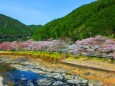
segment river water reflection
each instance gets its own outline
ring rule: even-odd
[[[10,67],[10,64],[0,63],[0,74],[4,79],[3,84],[13,84],[13,86],[38,86],[37,80],[43,78],[47,78],[45,76],[37,74],[31,71],[24,71],[18,70],[14,68]]]

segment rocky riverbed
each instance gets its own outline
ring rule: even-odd
[[[12,79],[11,82],[12,84],[13,82],[14,86],[20,86],[20,83],[22,86],[24,85],[21,83],[26,82],[27,83],[23,86],[44,86],[44,85],[49,86],[71,86],[69,85],[76,86],[92,86],[90,82],[89,84],[89,80],[85,78],[83,78],[77,75],[73,75],[67,74],[67,71],[69,70],[55,69],[51,69],[50,67],[50,69],[44,66],[39,63],[35,64],[37,63],[32,62],[26,58],[13,59],[2,57],[0,59],[0,63],[4,63],[8,64],[7,63],[11,65],[9,66],[16,68],[15,72],[16,71],[19,71],[16,73],[22,72],[20,73],[24,72],[25,74],[24,76],[24,74],[20,75],[16,74],[14,76],[16,75],[16,77],[23,76],[18,79],[21,81],[18,81],[18,85],[15,81],[15,80]],[[34,83],[32,79],[29,80],[27,77],[28,76],[32,76],[33,72],[35,74],[37,74],[43,78],[41,78],[37,77],[34,81],[35,81]],[[5,76],[1,76],[0,79],[0,86],[2,86],[3,83],[4,85],[5,79],[8,79],[8,77],[6,78]],[[100,86],[103,85],[99,83],[100,85]],[[24,77],[25,75],[27,76],[25,77]],[[97,85],[94,86],[98,86],[99,85]],[[9,75],[8,73],[7,75]],[[97,81],[96,85],[97,83],[98,83]]]

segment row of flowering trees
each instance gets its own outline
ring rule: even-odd
[[[60,52],[64,50],[67,52],[68,52],[78,55],[96,56],[99,57],[110,57],[115,58],[115,41],[114,39],[106,38],[102,36],[95,36],[97,37],[92,37],[85,39],[79,41],[78,39],[74,44],[70,45],[69,45],[65,42],[61,40],[44,41],[38,41],[30,40],[23,42],[15,42],[17,41],[11,42],[4,42],[0,44],[0,50],[16,50],[14,51],[21,50],[33,50],[48,51],[60,51]]]
[[[0,50],[38,50],[53,51],[58,51],[66,46],[66,43],[63,41],[59,40],[45,41],[39,41],[27,40],[29,41],[21,42],[15,42],[17,41],[13,42],[4,42],[0,44]]]
[[[115,58],[115,40],[114,39],[106,38],[102,36],[98,35],[98,36],[85,39],[84,39],[80,41],[78,41],[80,40],[76,41],[76,43],[70,46],[69,47],[69,52],[73,53],[74,54],[78,54],[91,56],[106,57],[110,57]]]

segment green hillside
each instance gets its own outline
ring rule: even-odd
[[[32,31],[32,29],[30,29],[30,28],[19,21],[10,17],[6,16],[2,14],[0,14],[0,42],[3,41],[10,41],[19,40],[19,39],[23,40],[27,39],[27,37],[31,35]]]
[[[25,34],[29,34],[30,32],[29,28],[27,28],[29,27],[25,25],[20,22],[19,21],[9,17],[2,14],[0,14],[0,35],[3,35],[1,36],[6,35],[18,35],[22,34],[20,35]]]
[[[41,25],[29,25],[29,27],[32,32],[32,33],[37,32],[35,31],[43,26]]]
[[[84,5],[76,9],[69,14],[62,18],[56,19],[48,23],[39,29],[37,31],[33,36],[34,39],[37,40],[42,40],[50,38],[72,38],[73,40],[82,39],[93,36],[99,35],[108,36],[106,37],[111,37],[115,38],[115,0],[98,0],[89,4]]]

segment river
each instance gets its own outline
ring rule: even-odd
[[[5,57],[0,57],[0,77],[4,78],[3,79],[2,83],[3,85],[12,86],[67,86],[65,85],[70,86],[70,85],[75,86],[88,86],[89,82],[89,80],[85,78],[83,78],[77,75],[73,75],[67,74],[67,70],[59,69],[50,69],[42,65],[38,62],[37,63],[37,64],[33,62],[32,62],[28,59],[27,58],[23,58],[13,59]]]

